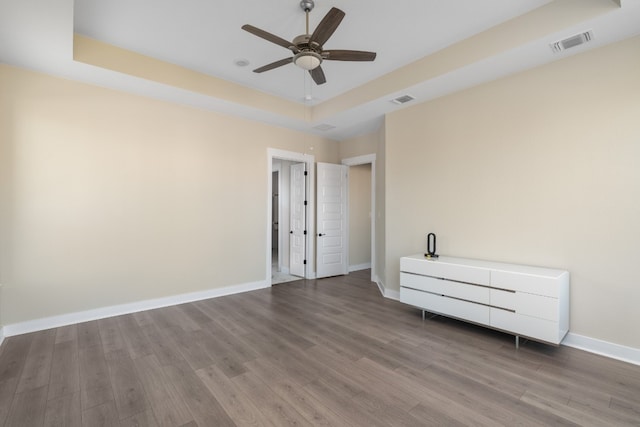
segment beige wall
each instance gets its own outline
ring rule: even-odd
[[[386,193],[387,285],[398,290],[400,256],[425,251],[425,233],[437,232],[439,250],[442,254],[562,268],[571,271],[571,332],[640,349],[640,337],[636,325],[640,325],[640,270],[638,266],[640,223],[640,37],[576,56],[450,96],[403,110],[388,116],[386,123],[387,188]]]
[[[214,288],[265,280],[265,264],[268,180],[267,173],[267,147],[300,152],[313,145],[316,161],[339,162],[337,142],[220,114],[131,95],[0,65],[0,143],[1,203],[0,283],[4,284],[1,312],[4,325],[60,314]]]
[[[379,135],[383,133],[383,129],[378,129],[377,131],[342,141],[339,144],[339,150],[340,158],[343,159],[358,157],[364,155],[375,154],[379,157]]]
[[[371,164],[363,164],[349,167],[349,266],[358,266],[371,263]]]

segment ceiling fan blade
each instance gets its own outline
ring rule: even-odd
[[[317,85],[321,85],[325,83],[326,83],[326,78],[324,73],[321,67],[319,66],[312,70],[309,70],[309,72],[314,81]]]
[[[290,42],[280,37],[258,28],[248,24],[244,24],[241,28],[246,31],[273,43],[281,46],[291,50],[296,54],[299,50]]]
[[[350,50],[327,50],[322,52],[323,59],[327,60],[350,61],[371,61],[375,60],[376,56],[375,52],[362,51]]]
[[[345,15],[343,11],[334,7],[325,15],[325,16],[316,28],[310,38],[310,42],[315,42],[322,46],[328,40],[338,27]]]
[[[288,64],[293,62],[293,57],[289,58],[282,59],[266,65],[253,70],[254,73],[260,73],[274,69]]]

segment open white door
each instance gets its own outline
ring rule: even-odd
[[[321,163],[317,163],[317,251],[316,274],[317,278],[348,274],[348,234],[347,215],[348,167],[344,165]]]
[[[292,275],[304,277],[306,260],[305,256],[306,238],[306,200],[305,163],[298,163],[290,166],[290,234],[290,274]]]

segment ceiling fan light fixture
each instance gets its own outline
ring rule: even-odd
[[[295,55],[293,61],[295,65],[305,70],[312,70],[316,68],[320,65],[322,61],[322,57],[318,54],[314,52],[310,51],[304,51]]]

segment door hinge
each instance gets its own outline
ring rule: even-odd
[[[306,235],[307,235],[307,230],[304,230],[303,234]]]
[[[306,175],[307,177],[308,173],[305,169],[304,174],[305,177]]]
[[[304,260],[303,263],[305,266],[307,264],[307,260]]]
[[[308,203],[305,199],[304,204],[304,206],[307,206]]]

